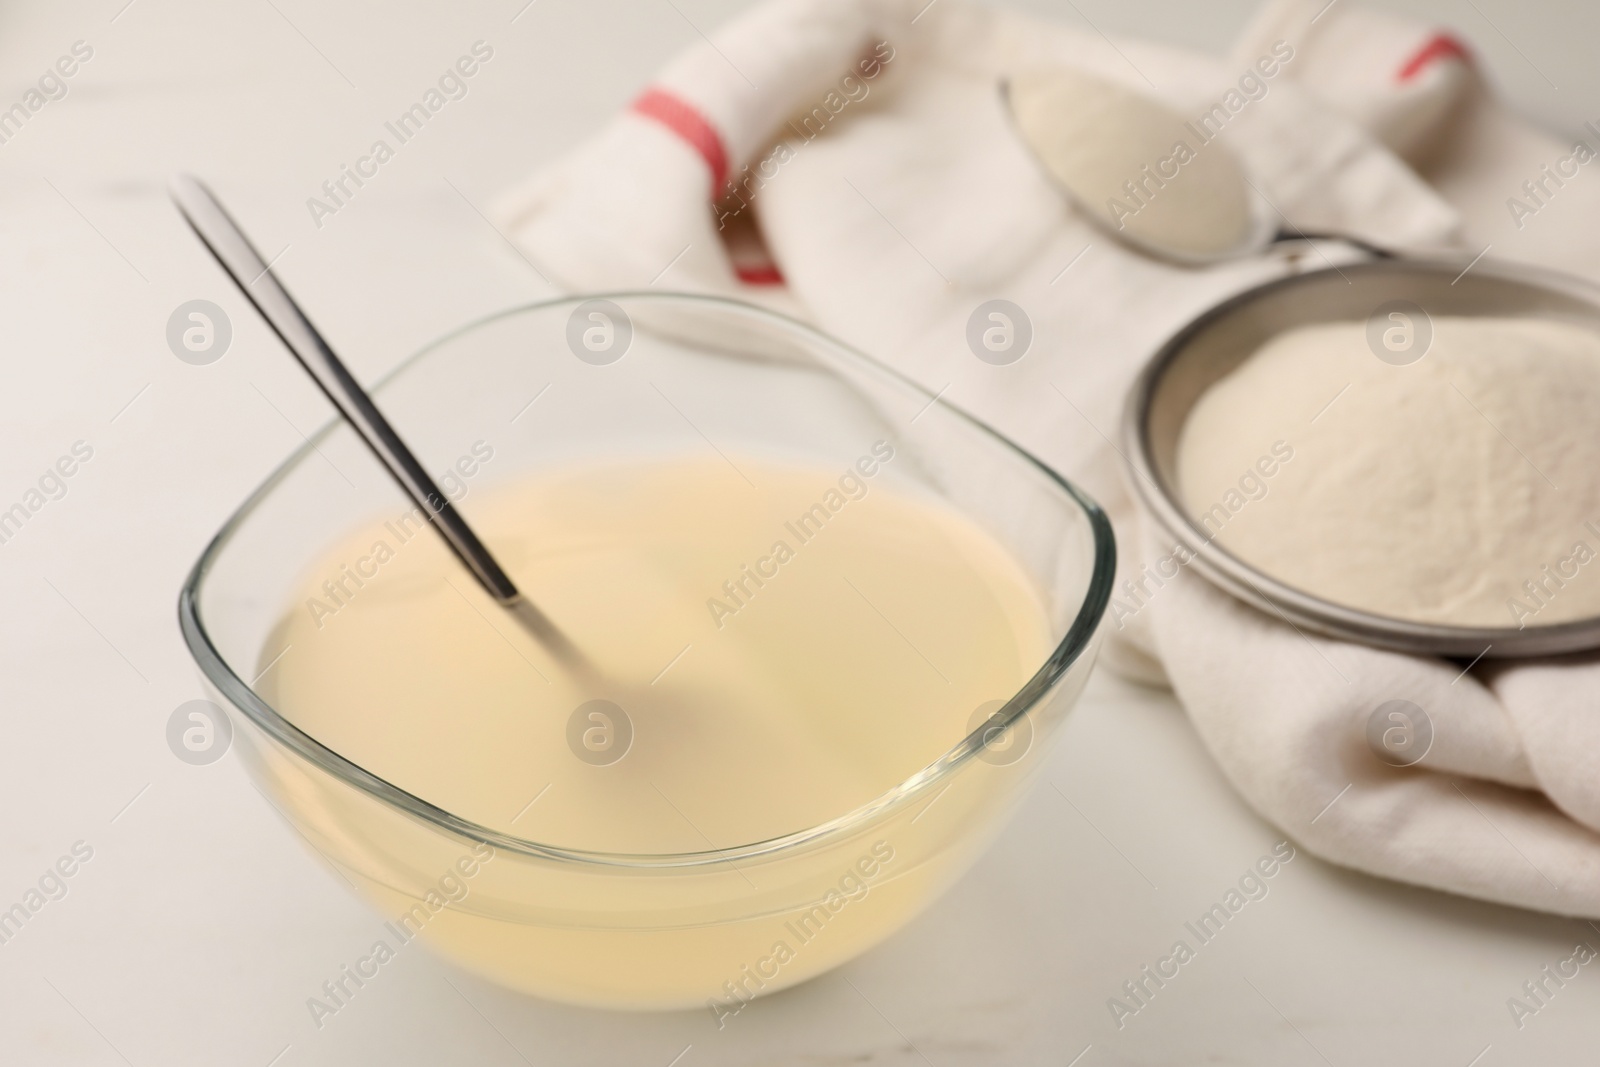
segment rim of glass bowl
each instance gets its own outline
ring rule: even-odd
[[[516,837],[460,817],[394,785],[320,743],[277,712],[236,674],[213,644],[200,612],[199,594],[213,562],[242,525],[282,479],[343,423],[334,416],[294,451],[247,498],[208,543],[181,587],[178,606],[181,633],[200,670],[219,692],[273,740],[343,782],[431,826],[461,838],[544,859],[613,867],[658,868],[725,864],[787,851],[847,834],[891,808],[909,803],[957,771],[984,747],[986,732],[1005,727],[1040,703],[1087,649],[1109,602],[1115,569],[1115,543],[1109,519],[1093,500],[1032,455],[974,416],[932,395],[907,376],[794,318],[736,300],[686,293],[621,291],[562,297],[514,306],[472,321],[428,343],[374,383],[374,394],[433,352],[466,333],[507,317],[595,299],[688,303],[760,320],[801,335],[808,344],[940,404],[1043,473],[1083,511],[1094,537],[1094,560],[1084,599],[1067,632],[1037,672],[992,716],[933,762],[867,803],[821,824],[750,844],[685,853],[618,853],[559,847]]]

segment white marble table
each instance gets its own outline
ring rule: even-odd
[[[223,193],[363,377],[371,377],[449,326],[543,292],[537,278],[479,217],[477,206],[627,99],[661,61],[739,5],[674,0],[312,4],[309,0],[100,0],[9,5],[0,17],[0,106],[6,105],[80,39],[94,54],[0,151],[0,510],[19,500],[79,440],[94,453],[1,549],[0,909],[9,907],[79,840],[94,854],[0,951],[0,1063],[38,1065],[165,1064],[819,1064],[1492,1064],[1582,1061],[1600,1031],[1600,976],[1586,969],[1519,1031],[1505,1005],[1543,967],[1600,933],[1583,924],[1468,902],[1347,874],[1303,854],[1119,1030],[1106,1005],[1280,838],[1234,797],[1170,698],[1099,678],[1075,715],[1042,786],[991,852],[940,904],[887,945],[836,974],[758,1003],[719,1032],[707,1012],[633,1017],[564,1009],[491,989],[416,951],[318,1030],[304,1003],[381,925],[264,805],[233,756],[201,768],[175,760],[162,735],[171,710],[200,691],[174,620],[175,590],[195,555],[236,504],[328,409],[221,279],[164,200],[164,175],[182,167],[204,173]],[[1593,13],[1483,1],[1443,12],[1481,42],[1491,67],[1532,109],[1566,122],[1597,96],[1581,50]],[[469,90],[317,229],[303,202],[477,39],[496,50]],[[1095,22],[1221,48],[1250,5],[1083,2]],[[172,309],[195,297],[222,304],[236,327],[230,352],[209,367],[180,363],[163,336]]]

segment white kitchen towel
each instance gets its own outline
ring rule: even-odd
[[[1177,268],[1126,251],[1090,226],[1047,181],[1011,128],[998,91],[1004,77],[1039,64],[1069,64],[1156,96],[1186,115],[1208,115],[1291,231],[1345,232],[1393,247],[1478,249],[1506,227],[1494,211],[1505,173],[1538,170],[1571,149],[1518,123],[1489,99],[1465,49],[1451,37],[1354,8],[1286,0],[1267,6],[1227,61],[946,0],[772,0],[681,55],[607,128],[501,200],[499,218],[550,277],[574,291],[654,286],[732,295],[793,313],[869,352],[994,425],[1098,496],[1116,520],[1127,575],[1172,549],[1143,539],[1112,442],[1124,393],[1143,359],[1188,317],[1251,283],[1352,255],[1336,244],[1284,244],[1260,256],[1202,269]],[[1170,682],[1228,777],[1257,810],[1319,855],[1369,872],[1523,906],[1600,917],[1600,789],[1585,763],[1600,751],[1600,702],[1585,666],[1526,666],[1496,674],[1302,635],[1183,574],[1149,598],[1119,592],[1107,658],[1122,671]],[[1391,699],[1425,708],[1435,739],[1419,765],[1392,768],[1364,740],[1368,715]],[[1034,329],[1028,354],[1006,367],[980,361],[966,345],[968,317],[992,297],[1020,305]],[[1555,235],[1518,242],[1521,258],[1600,272]],[[1564,200],[1547,197],[1516,235],[1557,210],[1600,221],[1600,204],[1574,181]]]

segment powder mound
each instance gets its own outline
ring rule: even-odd
[[[1579,325],[1553,320],[1443,317],[1433,320],[1433,343],[1421,361],[1398,367],[1374,357],[1362,322],[1337,322],[1298,328],[1274,337],[1201,396],[1181,432],[1178,454],[1179,492],[1194,517],[1229,552],[1286,584],[1346,606],[1413,621],[1482,627],[1541,627],[1600,613],[1600,366],[1600,335]]]

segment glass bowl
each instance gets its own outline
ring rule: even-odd
[[[399,947],[417,938],[459,965],[507,987],[558,1001],[619,1009],[710,1007],[720,1020],[752,998],[825,972],[895,932],[968,868],[1023,795],[1087,679],[1114,572],[1115,549],[1108,520],[1090,499],[993,431],[872,360],[791,319],[732,301],[658,293],[620,293],[526,305],[472,323],[421,350],[372,391],[381,407],[450,494],[604,460],[672,456],[765,456],[843,471],[876,441],[892,441],[896,459],[877,474],[881,482],[957,513],[1007,552],[1036,594],[1049,635],[1038,663],[1024,665],[1020,684],[946,734],[905,729],[892,742],[921,757],[894,786],[826,819],[773,837],[688,851],[602,852],[521,837],[513,827],[470,818],[385,777],[380,736],[318,740],[275,700],[272,678],[295,653],[276,636],[294,593],[338,539],[406,503],[348,428],[333,420],[271,475],[209,543],[180,592],[181,631],[215,699],[228,710],[237,750],[264,793],[314,848],[387,917],[383,943],[352,966],[368,978]],[[489,440],[493,463],[460,462]],[[472,522],[474,497],[458,504]]]

